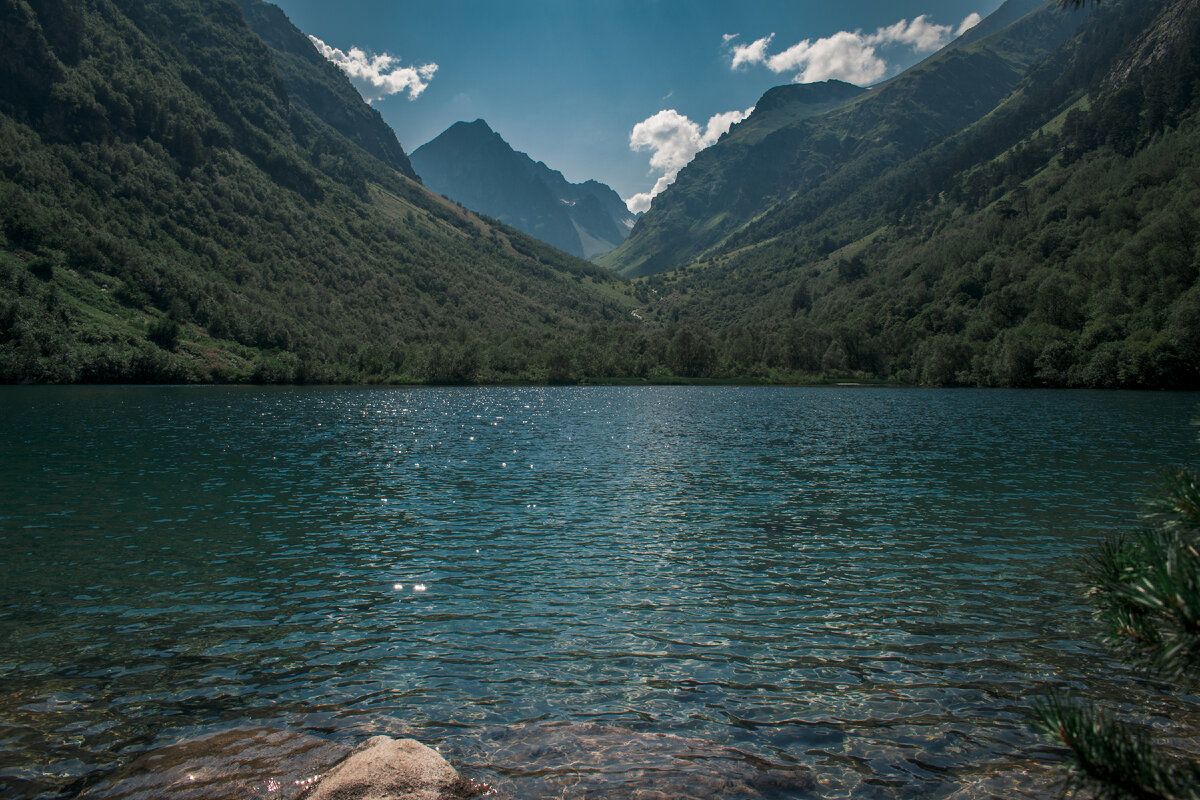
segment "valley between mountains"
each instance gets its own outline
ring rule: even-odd
[[[1014,0],[922,62],[880,84],[864,88],[836,80],[778,86],[764,94],[748,117],[697,155],[640,216],[597,179],[573,184],[552,167],[514,149],[483,120],[459,123],[410,153],[347,79],[277,7],[257,0],[0,0],[0,379],[7,383],[210,382],[322,383],[871,382],[936,385],[1194,389],[1200,387],[1200,4],[1193,0],[1114,0],[1088,11]]]

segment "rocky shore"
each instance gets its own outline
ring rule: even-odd
[[[439,753],[414,739],[375,735],[353,749],[342,741],[331,741],[308,733],[265,727],[239,727],[166,745],[139,756],[96,785],[82,793],[79,800],[147,800],[165,798],[173,800],[461,800],[487,792],[487,788],[463,778]]]
[[[474,750],[464,753],[466,777],[435,750],[393,729],[392,735],[371,735],[354,748],[345,736],[326,737],[318,733],[261,726],[232,728],[154,748],[134,758],[83,793],[78,800],[394,800],[456,800],[484,796],[491,798],[568,797],[574,800],[612,796],[615,790],[631,800],[665,800],[669,798],[759,798],[808,795],[817,784],[808,769],[765,763],[737,749],[700,739],[592,723],[563,722],[514,726],[479,736]],[[485,784],[470,776],[487,775]]]
[[[305,731],[245,725],[171,743],[141,754],[82,793],[78,800],[435,800],[561,798],[580,800],[620,797],[630,800],[761,800],[784,797],[852,796],[878,788],[873,780],[833,769],[827,759],[823,774],[802,766],[766,762],[737,749],[701,739],[593,723],[560,722],[517,726],[480,736],[476,750],[458,748],[462,773],[435,750],[395,729],[384,735],[367,730],[355,737],[326,737],[320,729]],[[1050,766],[1020,759],[1009,762],[964,769],[952,800],[981,800],[997,796],[1042,800],[1056,796],[1055,773]],[[482,783],[471,776],[486,776]]]

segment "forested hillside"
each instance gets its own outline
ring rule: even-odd
[[[977,120],[902,158],[879,158],[874,178],[859,168],[856,181],[839,182],[840,168],[825,171],[819,183],[788,196],[702,250],[685,248],[675,270],[648,279],[642,290],[648,317],[690,325],[704,355],[694,360],[697,373],[773,374],[796,371],[941,384],[1119,387],[1195,387],[1200,385],[1200,242],[1200,131],[1196,120],[1200,92],[1200,8],[1195,0],[1115,0],[1086,15],[1077,34],[1026,69],[1014,88]],[[1046,31],[1062,25],[1040,17],[1084,13],[1048,8],[1016,24]],[[994,35],[940,57],[962,59],[978,48],[1000,50]],[[634,251],[641,228],[667,215],[652,208],[620,253]],[[830,115],[862,114],[869,97],[834,110]],[[688,182],[666,209],[674,212],[696,185]],[[977,74],[964,66],[955,79],[968,81]],[[1010,36],[1004,48],[1018,48],[1025,37]],[[821,116],[800,124],[828,125]],[[933,58],[916,71],[936,68]],[[799,165],[813,164],[805,150]]]
[[[455,381],[539,375],[522,355],[590,325],[629,316],[626,287],[598,269],[507,227],[476,217],[422,188],[392,131],[277,8],[255,0],[0,0],[0,280],[0,381],[414,380]]]

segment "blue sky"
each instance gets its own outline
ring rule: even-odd
[[[1002,0],[856,0],[852,2],[812,2],[808,0],[513,0],[441,0],[419,3],[394,0],[274,0],[301,31],[317,39],[316,45],[346,70],[359,72],[355,83],[394,130],[408,153],[456,122],[483,118],[514,147],[560,171],[573,183],[591,178],[610,184],[623,197],[644,208],[653,189],[665,186],[696,147],[705,146],[773,85],[834,77],[868,86],[918,61],[977,17],[994,12]]]

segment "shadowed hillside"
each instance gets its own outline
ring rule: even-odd
[[[473,214],[423,188],[390,129],[277,9],[259,1],[0,0],[0,381],[411,381],[416,382],[749,380],[787,382],[851,379],[990,386],[1200,387],[1200,128],[1200,4],[1195,0],[1111,0],[1097,10],[1070,11],[1014,0],[946,49],[870,91],[837,82],[772,89],[751,116],[694,159],[606,262],[641,277],[629,283],[493,219]],[[588,182],[573,200],[545,165],[532,164],[552,208],[573,204],[573,233],[612,216],[612,198]]]
[[[699,153],[641,219],[628,241],[601,262],[626,275],[648,275],[757,239],[747,226],[769,224],[794,225],[798,215],[814,216],[834,206],[853,216],[872,212],[855,192],[882,172],[986,115],[1016,86],[1030,65],[1050,53],[1069,37],[1081,18],[1044,7],[980,40],[950,47],[885,83],[866,91],[840,82],[779,87],[766,93],[747,120],[737,125],[715,145]],[[996,14],[1012,17],[1012,6],[1028,7],[1028,0],[1011,0]]]

